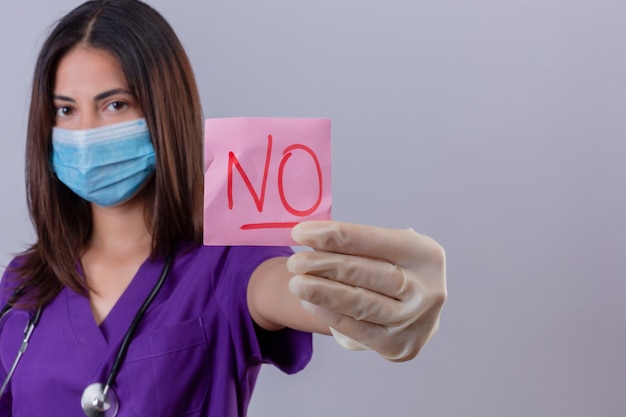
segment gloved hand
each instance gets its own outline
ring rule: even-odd
[[[344,347],[350,349],[370,348],[391,361],[402,361],[414,358],[438,328],[441,310],[446,298],[445,254],[441,246],[429,237],[417,233],[411,229],[400,230],[328,221],[310,221],[298,224],[292,231],[292,238],[300,244],[312,247],[316,251],[300,252],[293,255],[287,260],[287,267],[294,276],[289,283],[290,290],[301,299],[305,309],[329,326],[337,341]]]

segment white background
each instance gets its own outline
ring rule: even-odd
[[[206,116],[330,117],[333,121],[333,211],[335,219],[394,227],[411,227],[435,237],[447,250],[449,298],[443,313],[441,329],[416,360],[402,364],[391,364],[371,353],[343,351],[330,337],[315,337],[315,358],[304,372],[288,377],[269,367],[263,370],[250,409],[249,416],[429,416],[433,417],[622,416],[626,414],[626,84],[626,3],[621,0],[468,1],[272,0],[262,1],[152,0],[152,4],[168,18],[187,48],[198,78]],[[0,264],[33,240],[24,198],[23,157],[30,81],[36,54],[52,23],[80,2],[32,0],[0,3],[0,129]]]

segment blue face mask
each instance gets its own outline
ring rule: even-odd
[[[128,200],[155,170],[156,158],[145,118],[88,130],[70,130],[53,127],[52,135],[52,167],[59,180],[84,199],[101,206],[112,206]]]

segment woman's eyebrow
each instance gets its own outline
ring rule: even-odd
[[[66,101],[73,102],[77,102],[72,98],[67,96],[59,95],[55,95],[57,94],[53,95],[53,99],[56,100]]]
[[[107,98],[113,95],[118,94],[127,94],[132,95],[131,91],[121,88],[116,88],[100,93],[94,97],[94,101],[99,101]],[[76,103],[76,100],[67,96],[54,94],[53,97],[54,100],[58,100],[72,102]]]
[[[129,91],[125,89],[121,88],[117,88],[115,89],[109,90],[99,94],[95,96],[95,100],[98,101],[105,99],[113,95],[118,94],[127,94],[131,95],[133,94]]]

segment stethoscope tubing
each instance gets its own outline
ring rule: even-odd
[[[14,373],[21,358],[25,352],[35,327],[38,323],[41,316],[42,308],[41,306],[37,308],[34,316],[29,319],[24,331],[24,336],[15,359],[0,388],[0,398],[2,397]],[[12,305],[19,293],[16,291],[2,309],[0,313],[0,320],[13,309]]]
[[[167,258],[159,278],[157,282],[137,312],[126,333],[123,340],[110,372],[105,383],[103,390],[105,394],[114,382],[119,372],[119,369],[124,360],[137,327],[146,311],[162,287],[169,270],[171,262],[173,257],[173,253],[170,253]]]
[[[152,302],[159,292],[169,272],[170,266],[175,252],[170,250],[158,280],[136,313],[123,339],[111,369],[103,386],[101,396],[106,397],[115,381],[121,366],[124,361],[134,334],[142,318]],[[41,305],[29,320],[24,331],[24,338],[22,342],[12,366],[0,388],[0,399],[4,393],[18,364],[28,345],[31,336],[40,319],[43,307]],[[12,295],[0,312],[0,320],[14,308],[12,306],[22,291],[16,290]]]

